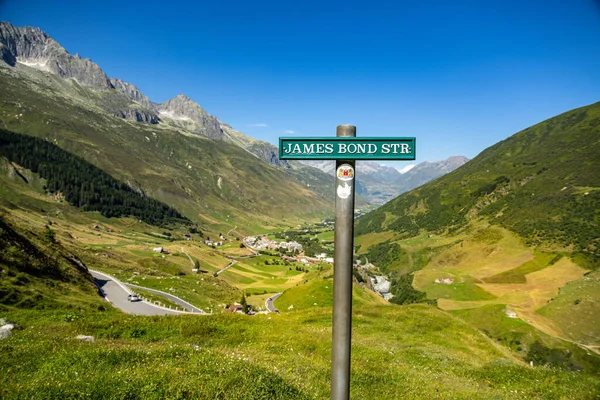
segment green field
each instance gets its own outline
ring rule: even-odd
[[[597,290],[600,283],[600,272],[594,271],[579,280],[571,282],[561,288],[560,294],[538,310],[536,311],[543,316],[551,319],[557,323],[563,331],[567,334],[569,339],[579,342],[600,345],[600,322],[598,310],[600,309],[600,291]]]
[[[220,277],[239,289],[251,294],[275,293],[284,291],[302,281],[306,272],[317,269],[318,266],[292,262],[285,262],[278,257],[262,255],[254,258],[238,259],[237,263],[222,273]]]
[[[484,282],[489,283],[525,283],[527,274],[540,270],[559,260],[561,256],[556,254],[548,253],[534,252],[534,258],[518,267],[483,279]]]
[[[574,263],[584,259],[561,252],[534,250],[515,234],[499,227],[489,226],[485,219],[478,219],[450,235],[421,234],[414,237],[404,238],[393,232],[370,233],[357,238],[361,259],[366,256],[389,274],[410,274],[413,270],[412,284],[415,289],[425,293],[428,300],[434,301],[440,308],[454,313],[508,346],[519,347],[523,358],[536,342],[577,352],[582,349],[555,338],[579,342],[585,350],[579,357],[588,357],[586,352],[599,353],[600,335],[596,316],[600,311],[600,302],[597,295],[598,282],[595,271],[585,276],[587,270]],[[517,319],[507,318],[507,309],[516,314]],[[588,268],[594,268],[594,264],[581,263]],[[435,280],[452,279],[444,283]]]
[[[3,314],[26,328],[0,343],[0,389],[3,398],[74,398],[85,397],[111,399],[134,398],[146,399],[163,398],[292,399],[323,399],[329,397],[331,322],[330,308],[322,308],[300,312],[250,318],[238,315],[157,317],[131,317],[112,311],[12,311]],[[537,399],[593,399],[600,394],[600,382],[596,376],[541,367],[530,367],[519,361],[508,351],[458,319],[427,306],[392,307],[388,306],[355,307],[354,318],[351,387],[351,398],[480,399],[528,398]],[[84,343],[74,339],[79,333],[96,337],[95,343]]]
[[[18,323],[25,329],[13,331],[13,336],[0,342],[0,388],[2,398],[207,398],[216,396],[229,399],[320,399],[329,397],[332,282],[332,266],[304,266],[308,271],[296,271],[295,265],[273,265],[278,258],[267,256],[238,260],[240,269],[233,272],[250,280],[254,288],[285,291],[275,304],[283,313],[252,317],[218,313],[226,303],[240,300],[241,290],[210,274],[191,274],[191,263],[181,248],[192,257],[215,268],[228,264],[226,254],[193,241],[171,241],[146,234],[152,228],[130,220],[106,220],[73,211],[70,207],[46,201],[46,208],[62,212],[45,215],[14,209],[2,217],[57,263],[35,258],[17,249],[1,252],[14,265],[22,257],[17,271],[0,285],[3,295],[2,316]],[[521,360],[531,352],[517,353],[464,322],[430,306],[391,306],[369,290],[353,287],[353,324],[352,397],[357,398],[509,398],[595,398],[600,392],[597,376],[540,366],[529,367]],[[96,294],[93,284],[64,257],[74,251],[86,265],[112,273],[124,281],[171,292],[206,310],[216,312],[213,316],[134,317],[115,311]],[[50,222],[57,242],[47,242],[44,225]],[[250,295],[249,303],[262,307],[266,295]],[[84,343],[74,339],[79,334],[94,335],[96,343]],[[592,371],[573,347],[571,352],[579,364]],[[158,244],[168,250],[169,254],[155,254],[151,249]],[[62,272],[56,276],[44,277],[45,270]],[[545,269],[561,267],[563,260]]]
[[[331,269],[322,274],[312,277],[313,279],[285,291],[274,303],[275,307],[282,312],[287,312],[303,310],[320,307],[332,308],[333,304],[333,280],[331,277]],[[369,290],[356,285],[353,286],[352,301],[353,306],[379,306],[387,303],[380,296]]]

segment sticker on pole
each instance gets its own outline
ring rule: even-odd
[[[336,171],[337,178],[343,181],[349,181],[353,179],[354,179],[354,169],[351,165],[347,164],[343,164],[337,168],[337,173]]]
[[[340,185],[337,188],[337,195],[342,199],[346,199],[351,195],[352,191],[352,187],[350,184],[349,186],[347,182],[344,182],[344,186]]]

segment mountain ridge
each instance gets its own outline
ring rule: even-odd
[[[49,35],[39,28],[29,27],[19,28],[8,22],[0,21],[0,61],[13,68],[22,65],[57,75],[64,79],[72,79],[95,90],[106,91],[115,90],[123,95],[133,103],[104,106],[113,115],[143,123],[158,124],[167,120],[172,124],[182,129],[217,140],[223,140],[241,147],[267,162],[281,167],[290,168],[288,163],[278,158],[277,148],[269,143],[252,138],[234,129],[206,111],[197,103],[184,94],[178,94],[163,103],[154,103],[133,84],[118,78],[109,78],[99,65],[87,58],[83,59],[77,54],[73,56]]]
[[[35,136],[51,142],[97,166],[133,189],[173,206],[183,215],[198,223],[219,224],[226,231],[237,225],[241,231],[254,232],[259,225],[257,220],[268,225],[283,217],[291,221],[301,215],[322,218],[331,210],[331,198],[312,190],[318,182],[301,182],[282,169],[266,163],[240,147],[223,141],[217,141],[179,129],[170,124],[146,124],[115,117],[98,104],[116,105],[113,93],[99,92],[84,88],[72,80],[66,81],[57,76],[37,71],[25,71],[0,67],[0,125],[13,132]],[[321,193],[334,191],[323,183]]]
[[[300,197],[309,196],[314,204],[313,211],[324,211],[331,195],[333,180],[316,169],[279,160],[275,146],[245,135],[211,115],[186,95],[180,94],[162,103],[154,103],[134,85],[117,78],[109,78],[90,59],[81,66],[80,57],[71,55],[47,34],[37,28],[17,28],[7,22],[0,22],[0,46],[3,56],[0,62],[0,76],[4,90],[2,120],[6,129],[48,138],[72,151],[120,178],[135,190],[141,190],[166,202],[175,195],[177,203],[189,217],[193,204],[206,196],[200,193],[194,200],[193,192],[201,189],[215,197],[211,202],[213,206],[224,207],[218,203],[234,201],[242,209],[258,211],[260,205],[256,200],[264,197],[268,205],[280,196],[266,190],[258,197],[249,194],[269,181],[282,192],[287,192],[286,201],[296,201],[288,196],[295,191]],[[139,165],[125,167],[124,158],[135,159],[137,154],[146,154],[140,157],[153,158],[164,140],[170,142],[171,153],[162,154],[164,165],[140,169],[147,162],[141,159]],[[169,138],[174,133],[201,140],[197,145],[186,142],[189,149],[178,155],[174,154],[178,142]],[[251,171],[255,176],[272,177],[249,188],[239,179]],[[79,75],[85,73],[85,65],[91,65],[102,79],[100,85],[95,79],[80,79]],[[201,153],[182,155],[198,145],[220,149],[212,154]],[[129,150],[110,161],[105,154],[107,146],[113,147],[108,152],[115,158],[125,147]],[[229,146],[234,146],[259,163],[252,162]],[[97,137],[82,139],[88,135],[94,135],[106,129],[110,132]],[[165,170],[177,175],[163,181]],[[271,210],[283,209],[283,202],[279,201]],[[182,165],[171,157],[186,157]],[[203,155],[213,159],[209,162],[197,159]],[[159,188],[151,188],[153,180],[162,184]],[[143,180],[137,173],[148,174],[148,170],[153,172]],[[195,170],[203,176],[190,179]],[[40,67],[51,64],[56,70]],[[236,171],[244,165],[248,172]],[[252,201],[240,203],[244,197]],[[133,135],[126,139],[123,132]],[[149,145],[155,150],[142,149]],[[299,209],[294,204],[289,210]],[[60,134],[66,130],[70,132],[66,135]],[[211,144],[202,140],[215,141]],[[40,117],[34,119],[32,113]]]
[[[600,216],[594,206],[600,204],[600,179],[596,172],[600,162],[600,102],[566,112],[525,129],[486,149],[462,167],[437,180],[405,194],[357,221],[357,231],[364,233],[386,230],[395,230],[412,236],[423,230],[437,233],[460,228],[468,221],[483,216],[498,224],[523,236],[533,244],[554,243],[600,256],[600,240],[594,233],[593,226],[600,220]]]

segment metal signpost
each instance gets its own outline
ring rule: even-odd
[[[317,160],[336,159],[335,185],[336,189],[334,252],[334,293],[332,339],[331,400],[349,400],[350,378],[352,281],[354,225],[355,179],[355,160],[415,160],[415,138],[356,138],[356,127],[351,125],[339,125],[337,129],[335,138],[316,137],[312,138],[279,138],[279,159],[310,159]]]

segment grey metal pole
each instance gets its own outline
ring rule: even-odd
[[[349,400],[350,378],[352,296],[352,271],[354,231],[355,173],[355,160],[337,160],[336,165],[336,176],[335,180],[336,196],[335,204],[334,269],[334,293],[332,339],[331,400]],[[336,137],[356,137],[356,127],[351,125],[339,125],[336,132]]]

